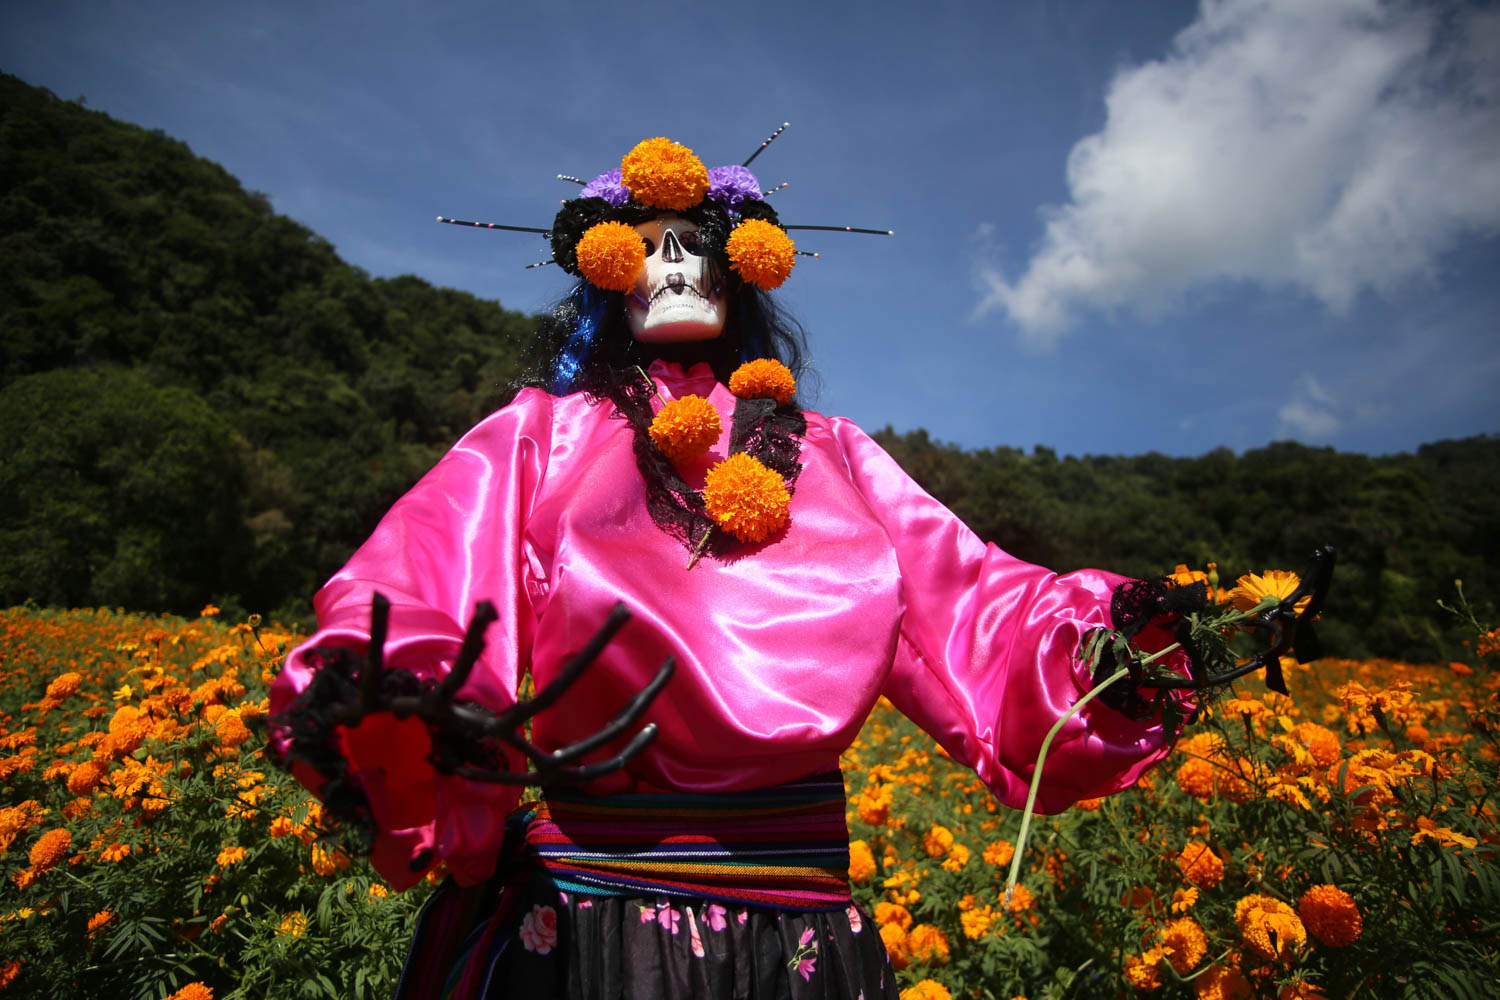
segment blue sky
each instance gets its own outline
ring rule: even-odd
[[[1500,58],[1500,12],[1490,5],[1380,3],[1375,0],[1215,0],[1199,3],[759,3],[748,5],[445,2],[397,3],[9,0],[0,13],[0,69],[117,117],[181,137],[375,276],[411,273],[528,311],[545,310],[568,286],[556,268],[522,269],[549,254],[539,237],[441,227],[436,214],[542,227],[576,187],[554,177],[602,173],[639,139],[662,134],[693,147],[709,166],[740,162],[783,120],[792,125],[753,165],[764,186],[791,182],[773,197],[784,222],[893,228],[897,237],[794,233],[820,259],[802,259],[779,296],[807,328],[819,379],[816,408],[972,447],[1045,445],[1067,454],[1199,453],[1288,439],[1380,454],[1444,438],[1500,432]]]

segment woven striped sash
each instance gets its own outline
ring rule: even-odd
[[[634,794],[595,798],[551,792],[526,827],[527,852],[562,890],[589,895],[631,896],[657,893],[794,909],[836,909],[850,905],[848,844],[843,780],[837,770],[766,789],[722,794]]]

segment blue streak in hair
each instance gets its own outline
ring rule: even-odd
[[[585,282],[573,295],[577,318],[577,325],[556,358],[553,368],[553,376],[549,390],[553,395],[565,395],[573,391],[587,364],[595,346],[595,339],[608,307],[607,297]]]

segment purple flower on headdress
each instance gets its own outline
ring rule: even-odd
[[[727,209],[736,210],[746,199],[759,200],[763,197],[757,178],[747,167],[736,165],[729,165],[708,169],[709,185],[708,197]]]
[[[618,167],[597,176],[584,187],[580,197],[601,197],[612,206],[617,207],[625,205],[630,201],[631,193],[622,183],[622,172]]]

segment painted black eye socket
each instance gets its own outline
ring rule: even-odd
[[[702,256],[702,242],[697,230],[681,233],[679,236],[679,242],[684,249],[696,256]]]
[[[656,245],[650,238],[642,236],[642,238],[645,248],[645,254],[648,258],[655,253]]]

